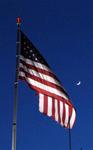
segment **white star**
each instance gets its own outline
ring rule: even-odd
[[[32,52],[32,50],[29,51]]]

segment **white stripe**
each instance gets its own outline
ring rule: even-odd
[[[65,127],[67,127],[69,120],[69,107],[66,103],[65,105],[65,122],[64,123]]]
[[[39,110],[42,114],[44,110],[44,95],[40,93],[39,94]]]
[[[58,102],[55,98],[55,119],[58,123]]]
[[[20,60],[22,60],[28,64],[33,66],[37,66],[36,67],[47,71],[53,73],[48,67],[43,64],[33,61],[29,60],[31,59],[24,58],[21,54],[20,56]]]
[[[52,98],[50,97],[48,97],[48,110],[47,114],[48,116],[52,116]]]
[[[32,69],[28,69],[26,66],[21,63],[20,62],[20,66],[19,67],[24,69],[24,70],[32,75],[33,75],[42,79],[48,81],[57,85],[61,87],[61,86],[56,79],[53,78],[49,76],[42,73],[36,71]]]
[[[75,121],[76,115],[76,113],[73,107],[72,115],[70,121],[70,128],[72,128]]]
[[[63,115],[63,102],[60,102],[60,113],[61,125],[63,125],[63,119],[62,121]]]
[[[55,94],[62,97],[67,100],[69,99],[64,95],[65,94],[60,91],[56,89],[41,83],[30,78],[26,78],[27,82],[32,85],[42,89],[43,90],[47,91],[48,92],[52,92],[50,93]],[[19,74],[21,72],[21,75],[23,77],[25,77],[25,73],[22,72],[20,70]],[[20,74],[19,75],[20,77]]]

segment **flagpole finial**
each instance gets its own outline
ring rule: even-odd
[[[21,24],[21,18],[19,16],[17,19],[17,25],[20,26]]]

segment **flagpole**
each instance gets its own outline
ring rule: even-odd
[[[69,118],[69,132],[68,130],[69,138],[69,150],[72,150],[71,138],[71,134],[70,123],[70,116]]]
[[[14,108],[13,113],[13,117],[12,132],[12,150],[16,150],[16,129],[17,115],[17,103],[18,89],[18,82],[19,68],[19,62],[20,48],[20,30],[21,20],[18,16],[17,20],[17,24],[18,28],[17,31],[17,35],[16,50],[16,71],[15,75],[14,90],[14,106],[13,110]]]

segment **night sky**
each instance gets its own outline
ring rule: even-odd
[[[77,113],[76,123],[71,131],[72,141],[72,150],[80,150],[82,147],[82,150],[93,150],[93,108],[93,0],[80,0],[76,1],[72,0],[71,1],[67,0],[63,1],[64,0],[18,0],[1,0],[0,3],[0,150],[11,150],[12,140],[12,131],[13,113],[14,91],[15,68],[16,62],[16,36],[17,30],[16,19],[19,15],[22,19],[21,30],[25,33],[38,49],[62,83],[70,96],[72,102],[76,109]],[[68,143],[68,129],[64,128],[50,118],[41,114],[38,110],[38,98],[36,95],[35,91],[31,90],[27,85],[21,81],[19,81],[18,95],[17,104],[17,150],[69,150]],[[81,83],[78,87],[77,82],[81,80]]]

